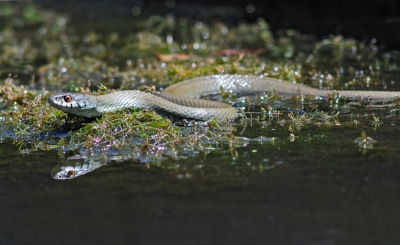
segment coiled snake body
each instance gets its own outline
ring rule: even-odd
[[[318,97],[327,97],[329,93],[337,92],[342,97],[346,97],[351,99],[358,98],[366,98],[381,101],[388,101],[393,100],[398,97],[399,92],[382,91],[339,91],[323,90],[266,77],[262,77],[251,75],[213,75],[200,77],[184,81],[168,87],[161,92],[159,96],[148,93],[132,90],[118,91],[113,93],[97,96],[85,94],[67,93],[59,93],[50,96],[48,100],[50,105],[67,113],[85,117],[96,117],[106,113],[126,108],[151,109],[165,116],[173,115],[171,117],[200,121],[205,121],[212,120],[223,121],[235,119],[238,115],[235,108],[227,104],[221,102],[198,99],[201,95],[221,93],[221,87],[225,91],[241,93],[264,92],[270,92],[277,91],[280,95],[285,94],[294,95],[298,93],[306,95],[314,95]]]

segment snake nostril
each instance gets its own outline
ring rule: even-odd
[[[72,96],[70,95],[66,95],[62,98],[64,98],[64,101],[68,103],[72,101]]]

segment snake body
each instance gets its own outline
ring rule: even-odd
[[[205,76],[187,80],[168,87],[161,92],[159,96],[135,90],[126,90],[98,96],[86,94],[68,93],[59,93],[50,96],[48,100],[50,105],[67,113],[85,117],[96,117],[106,113],[127,108],[148,109],[154,110],[164,116],[185,119],[200,121],[206,121],[210,120],[223,121],[235,119],[238,115],[235,108],[227,104],[221,102],[199,99],[197,98],[203,95],[221,93],[221,87],[224,91],[241,93],[270,92],[276,91],[280,95],[295,95],[299,93],[305,95],[311,95],[324,98],[328,97],[328,94],[337,93],[342,97],[353,99],[361,98],[380,101],[390,101],[396,99],[400,92],[388,91],[359,91],[341,90],[337,91],[329,90],[323,90],[299,84],[294,84],[289,82],[271,78],[251,75],[228,75],[217,75]]]

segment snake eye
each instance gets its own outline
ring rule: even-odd
[[[65,96],[64,97],[64,101],[68,103],[72,101],[72,96],[71,95],[67,95]]]
[[[67,175],[68,178],[72,178],[75,177],[75,171],[72,171],[72,170],[68,172]]]

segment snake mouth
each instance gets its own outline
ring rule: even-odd
[[[90,98],[89,95],[82,94],[68,93],[60,93],[49,96],[48,102],[51,106],[55,108],[63,111],[66,113],[90,118],[102,115],[97,112],[95,104],[90,102]]]
[[[62,103],[60,100],[60,96],[56,95],[51,95],[48,99],[48,103],[52,106],[58,109],[59,109],[63,108]]]

